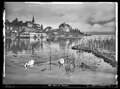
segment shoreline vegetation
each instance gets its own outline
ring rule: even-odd
[[[96,56],[100,58],[103,58],[105,62],[110,63],[113,67],[117,67],[117,62],[118,61],[114,60],[113,59],[110,55],[108,56],[105,54],[95,49],[88,47],[80,47],[78,44],[77,46],[73,46],[72,49],[75,50],[80,50],[90,53],[92,53]]]

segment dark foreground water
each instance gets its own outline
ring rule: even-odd
[[[115,47],[115,37],[113,36],[90,36],[92,37],[87,36],[89,37],[75,38],[71,38],[67,39],[61,38],[54,38],[50,40],[45,39],[32,39],[34,38],[28,39],[18,39],[6,38],[5,41],[5,78],[3,79],[3,83],[6,84],[94,84],[103,85],[116,84],[117,81],[115,77],[117,73],[117,69],[116,67],[112,67],[111,65],[107,63],[101,58],[96,57],[94,54],[81,51],[72,50],[71,48],[72,46],[81,44],[82,45],[87,45],[95,47],[101,51],[109,55],[113,55],[113,60],[115,60],[115,54],[116,56]],[[33,60],[31,59],[35,60],[35,65],[31,68],[25,69],[24,64],[30,60]],[[59,59],[64,57],[65,61],[64,65],[59,65]]]

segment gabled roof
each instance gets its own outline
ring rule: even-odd
[[[26,21],[26,23],[31,23],[32,25],[32,21]]]
[[[25,31],[30,32],[36,32],[36,30],[34,28],[25,26],[24,25]]]

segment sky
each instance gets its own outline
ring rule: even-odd
[[[10,21],[13,21],[17,16],[18,20],[27,21],[31,21],[34,13],[35,23],[42,24],[44,28],[48,26],[52,26],[54,28],[58,28],[60,24],[64,22],[72,26],[72,28],[77,28],[81,30],[79,31],[88,32],[94,31],[99,32],[114,32],[115,30],[116,12],[116,4],[114,3],[106,2],[102,3],[104,2],[74,2],[70,3],[66,2],[67,3],[63,2],[59,3],[60,2],[54,3],[56,2],[46,2],[48,3],[42,2],[5,2],[5,18]]]

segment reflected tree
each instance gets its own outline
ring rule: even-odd
[[[14,19],[16,20],[13,20],[11,24],[15,27],[12,29],[17,31],[18,38],[19,37],[21,36],[19,35],[25,31],[25,28],[22,26],[24,25],[23,21],[18,21],[18,18]]]
[[[9,51],[11,47],[11,43],[12,43],[11,39],[5,39],[5,50]]]

